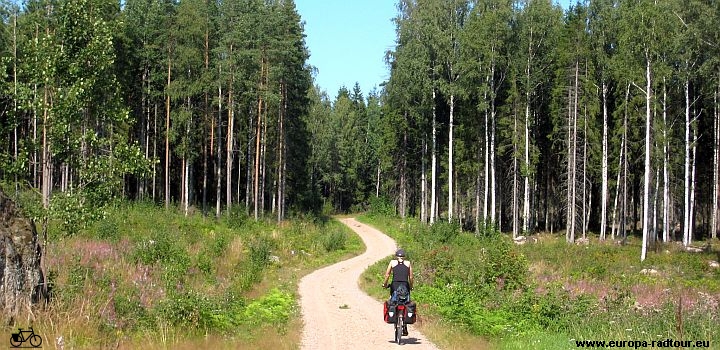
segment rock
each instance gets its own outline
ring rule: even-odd
[[[691,246],[688,246],[685,248],[687,252],[696,253],[700,253],[704,251],[702,248],[695,247]]]
[[[22,316],[30,317],[32,313],[30,308],[32,303],[38,301],[47,295],[47,289],[43,287],[44,276],[41,270],[41,246],[38,240],[36,228],[32,221],[21,214],[13,201],[0,190],[0,309],[2,313],[1,319],[12,320]]]
[[[642,274],[649,275],[656,275],[660,273],[656,270],[651,268],[649,269],[643,269],[639,272]]]
[[[715,269],[720,268],[720,263],[717,261],[710,261],[709,263],[709,267]]]
[[[526,243],[527,242],[527,238],[524,236],[519,236],[514,238],[513,239],[514,243],[518,245],[522,245]]]

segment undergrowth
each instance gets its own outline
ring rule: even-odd
[[[27,320],[17,320],[5,328],[8,332],[32,326],[44,339],[43,346],[75,348],[168,348],[210,337],[231,348],[233,344],[276,348],[299,342],[298,309],[296,291],[297,280],[306,272],[362,251],[362,241],[339,222],[314,218],[292,220],[278,224],[250,219],[242,210],[233,209],[230,215],[217,219],[197,213],[187,216],[173,209],[167,210],[148,203],[125,203],[110,208],[106,218],[73,235],[59,231],[61,226],[50,226],[46,258],[52,289],[52,297],[46,307],[39,306]],[[265,339],[268,334],[273,334],[272,341]]]
[[[682,339],[705,340],[720,339],[720,330],[716,326],[720,321],[718,271],[707,267],[715,252],[692,254],[681,252],[673,243],[661,247],[644,262],[639,263],[639,248],[632,239],[627,247],[594,241],[589,245],[568,245],[562,237],[544,235],[535,242],[517,247],[509,237],[494,230],[486,230],[478,234],[463,232],[459,225],[441,222],[428,227],[415,220],[405,220],[379,215],[371,215],[359,218],[390,235],[404,248],[413,264],[416,280],[413,298],[421,305],[417,313],[446,328],[462,327],[466,333],[489,341],[492,348],[509,349],[560,349],[575,348],[575,340],[619,340],[640,339],[647,340]],[[389,257],[374,265],[363,275],[363,283],[368,291],[379,299],[387,296],[375,286],[380,281]],[[432,330],[438,343],[453,348],[455,335],[442,336],[443,331]]]

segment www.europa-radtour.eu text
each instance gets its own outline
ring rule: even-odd
[[[637,349],[644,348],[710,348],[710,341],[704,340],[674,340],[669,338],[664,340],[654,340],[650,341],[640,340],[616,340],[608,341],[586,340],[576,340],[575,342],[577,347],[582,348],[633,348]]]

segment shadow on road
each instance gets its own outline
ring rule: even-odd
[[[408,338],[402,338],[401,343],[403,345],[418,345],[423,344],[419,339],[411,337],[406,337]],[[395,341],[393,340],[389,340],[388,343],[395,343]]]

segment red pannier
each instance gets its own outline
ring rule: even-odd
[[[404,316],[405,324],[415,324],[417,317],[416,310],[417,312],[416,302],[410,301],[405,305],[404,312],[405,310]],[[384,306],[383,313],[385,322],[390,324],[395,323],[397,316],[397,307],[394,305],[389,303],[389,301],[385,301]]]
[[[395,323],[397,316],[396,310],[396,306],[389,303],[389,301],[385,301],[384,304],[384,311],[383,309],[384,321],[387,323]]]
[[[406,304],[405,311],[405,324],[413,324],[416,322],[417,314],[416,315],[417,309],[415,301],[411,301]]]

